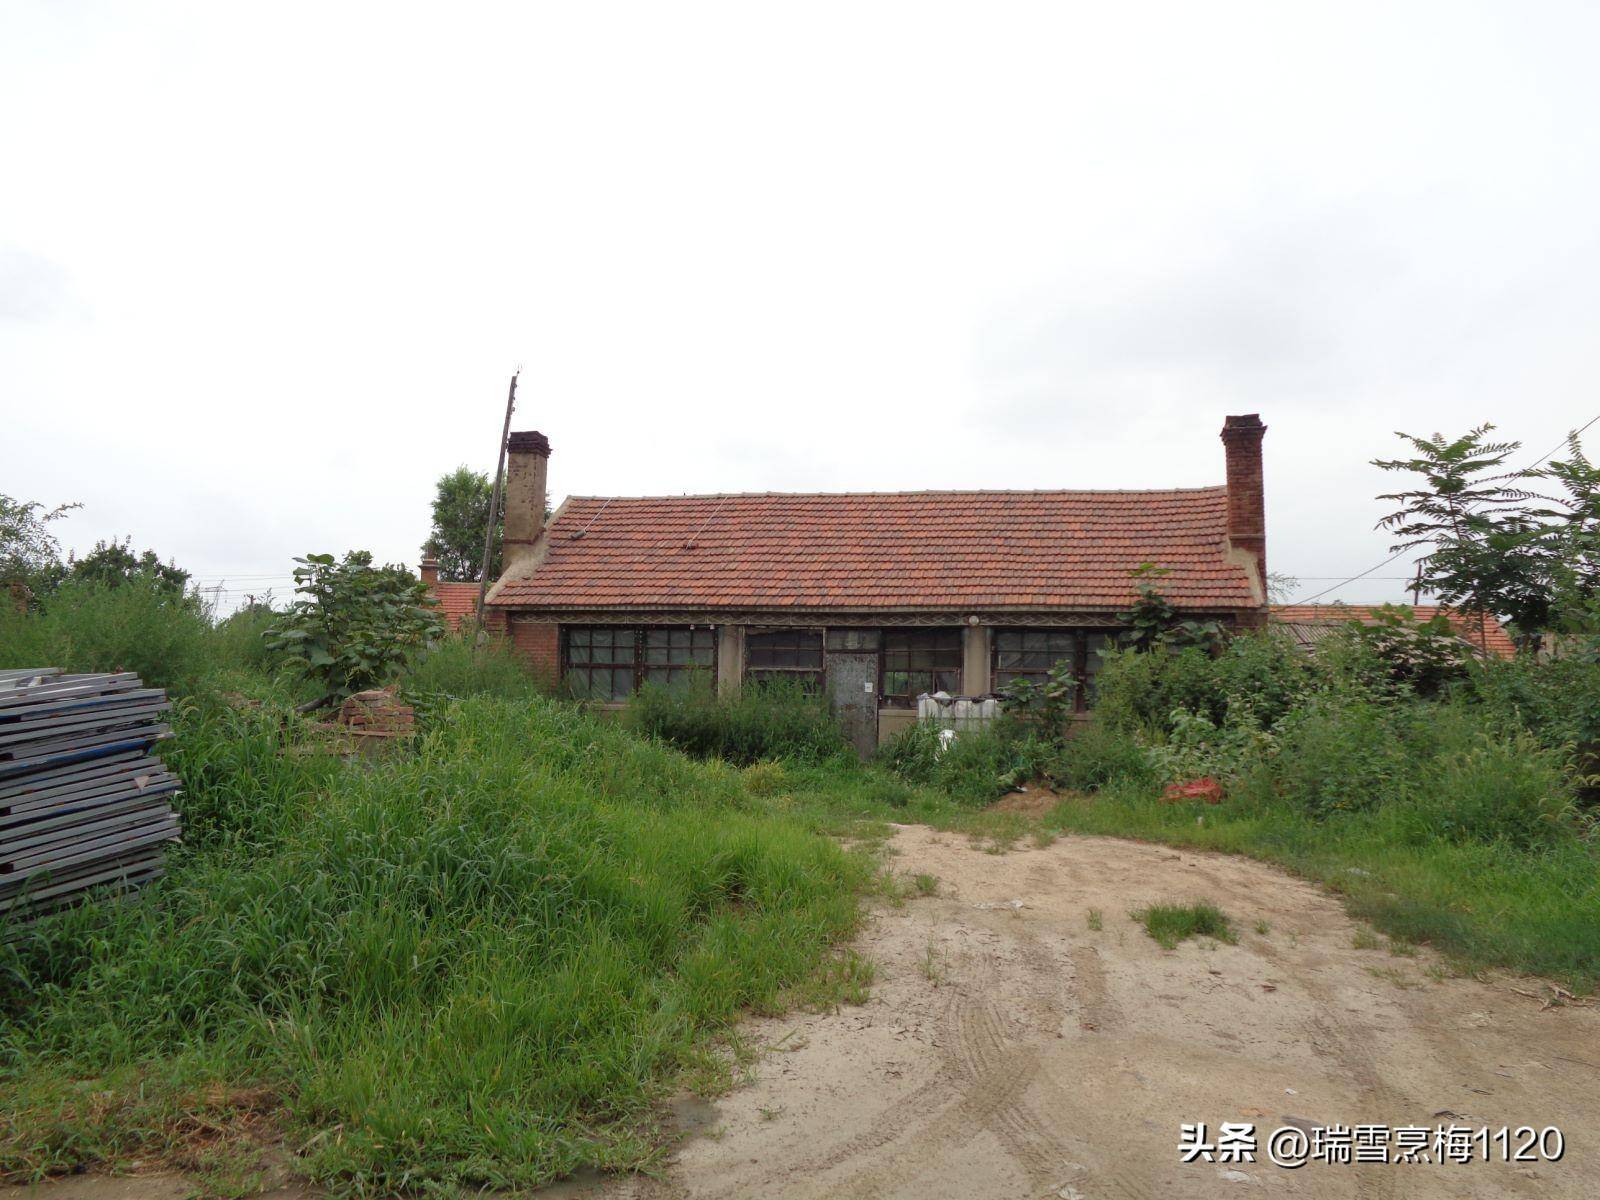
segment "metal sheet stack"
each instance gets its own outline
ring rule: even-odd
[[[0,671],[0,936],[42,914],[69,905],[93,888],[131,889],[162,873],[164,844],[179,837],[179,821],[171,805],[180,783],[151,752],[155,743],[171,734],[160,715],[171,707],[163,690],[143,687],[134,673],[68,675],[54,668]]]

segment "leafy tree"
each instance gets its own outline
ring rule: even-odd
[[[1221,645],[1223,631],[1217,622],[1182,619],[1158,586],[1161,581],[1171,570],[1146,561],[1131,573],[1136,585],[1137,597],[1130,609],[1117,617],[1126,627],[1120,638],[1122,645],[1144,653],[1162,647],[1178,648],[1196,646],[1211,650]]]
[[[1552,577],[1552,627],[1568,633],[1592,633],[1600,631],[1600,538],[1600,470],[1588,460],[1575,433],[1567,438],[1568,458],[1552,462],[1533,475],[1559,484],[1563,494],[1553,500],[1554,508],[1541,510],[1536,514],[1548,521],[1544,540]]]
[[[1448,682],[1464,677],[1473,657],[1470,645],[1459,637],[1443,614],[1437,613],[1426,621],[1417,621],[1409,606],[1383,605],[1372,614],[1372,625],[1353,619],[1348,627],[1352,636],[1372,649],[1395,682],[1407,684],[1422,696],[1436,696]]]
[[[1054,664],[1042,679],[1014,678],[1007,683],[1003,693],[1009,701],[1007,711],[1022,718],[1025,723],[1035,724],[1051,735],[1063,730],[1074,709],[1078,685],[1071,660],[1064,659]]]
[[[321,707],[351,693],[383,685],[396,677],[416,651],[443,635],[444,625],[432,608],[425,586],[410,572],[399,565],[374,566],[369,551],[351,551],[339,562],[330,554],[316,554],[296,559],[295,579],[298,598],[265,635],[269,649],[281,654],[290,666],[325,690],[325,695],[303,708]]]
[[[115,586],[131,581],[146,581],[157,591],[178,596],[184,593],[190,577],[190,573],[179,568],[172,562],[162,563],[154,551],[147,549],[137,556],[131,549],[131,536],[120,540],[97,541],[95,549],[81,559],[69,560],[68,577],[74,581],[103,586]]]
[[[53,587],[65,572],[59,542],[51,532],[49,525],[82,505],[70,503],[48,508],[38,502],[20,501],[0,493],[0,584],[18,584],[36,591]]]
[[[1529,473],[1504,469],[1506,460],[1521,447],[1519,442],[1489,442],[1492,425],[1484,424],[1451,441],[1436,433],[1429,439],[1398,433],[1416,452],[1415,458],[1373,461],[1380,469],[1421,475],[1419,486],[1378,497],[1401,505],[1378,523],[1399,539],[1390,548],[1393,553],[1427,546],[1428,552],[1421,561],[1421,584],[1443,601],[1472,613],[1505,615],[1523,630],[1545,628],[1550,618],[1553,600],[1548,542],[1530,504],[1540,497],[1520,485]]]
[[[492,483],[488,476],[464,465],[438,479],[432,509],[432,531],[422,550],[439,561],[441,578],[456,581],[476,581],[480,579],[487,520],[492,498]],[[504,494],[496,520],[494,548],[490,566],[490,579],[500,574],[504,516]]]

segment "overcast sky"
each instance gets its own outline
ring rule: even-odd
[[[0,493],[85,506],[59,529],[72,548],[123,534],[236,593],[286,583],[294,554],[355,548],[415,564],[436,477],[462,463],[491,470],[508,374],[523,366],[517,427],[550,435],[552,495],[689,491],[1170,487],[1221,483],[1223,415],[1259,411],[1265,422],[1270,564],[1312,594],[1385,558],[1383,476],[1367,460],[1396,452],[1392,430],[1455,432],[1491,420],[1533,460],[1600,411],[1600,253],[1599,6],[1591,3],[1311,3],[789,4],[88,3],[6,0],[0,12]],[[1332,594],[1352,601],[1400,598],[1405,560]]]

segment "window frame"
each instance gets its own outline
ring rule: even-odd
[[[746,628],[743,649],[743,682],[757,684],[786,678],[798,680],[803,688],[818,695],[824,694],[828,653],[826,628],[819,626],[762,626]],[[798,656],[815,652],[816,666],[770,663],[759,665],[752,663],[752,650],[761,649]],[[757,647],[756,639],[788,638],[792,644]],[[815,647],[801,645],[805,639],[815,639]]]
[[[965,634],[963,626],[884,626],[882,630],[878,655],[878,702],[880,707],[914,709],[920,694],[939,690],[937,677],[941,674],[953,674],[955,678],[953,693],[960,694],[964,680]],[[924,689],[908,681],[908,691],[890,693],[887,688],[890,655],[903,652],[891,642],[902,638],[911,643],[920,637],[948,639],[954,646],[933,646],[917,647],[909,643],[903,651],[908,657],[907,666],[902,670],[896,668],[893,673],[933,676],[934,687]],[[951,653],[951,665],[914,669],[909,661],[909,656],[917,653],[936,654]]]
[[[613,671],[626,670],[631,672],[631,686],[625,696],[608,695],[604,697],[583,696],[604,704],[626,704],[650,681],[648,674],[651,670],[685,674],[704,673],[714,687],[717,680],[719,639],[716,625],[690,624],[575,624],[560,625],[560,678],[564,687],[575,664],[580,669],[591,671],[597,667]],[[603,663],[590,662],[574,664],[572,657],[572,634],[593,631],[608,630],[614,635],[625,630],[633,634],[631,659],[625,660],[619,656]],[[650,633],[689,632],[689,653],[695,653],[694,634],[705,634],[709,639],[710,658],[707,663],[650,662],[650,651],[663,648],[649,646]],[[670,656],[673,647],[664,647]]]
[[[1042,670],[1010,668],[1003,673],[999,663],[1002,635],[1040,633],[1050,635],[1070,635],[1074,640],[1072,655],[1073,667],[1072,674],[1076,684],[1072,710],[1077,713],[1088,712],[1090,692],[1099,668],[1091,670],[1089,666],[1091,655],[1097,655],[1100,646],[1091,647],[1090,642],[1097,637],[1114,641],[1119,629],[1100,626],[993,626],[990,631],[990,675],[991,691],[1004,696],[1004,681],[1017,677],[1042,678],[1049,672],[1049,667]]]

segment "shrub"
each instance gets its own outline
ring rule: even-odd
[[[1527,729],[1546,746],[1585,746],[1600,740],[1600,663],[1587,656],[1543,661],[1525,657],[1511,661],[1491,660],[1472,676],[1470,695],[1481,703],[1486,719],[1503,734]]]
[[[393,681],[423,647],[442,636],[445,628],[433,609],[426,587],[403,567],[396,565],[374,566],[369,551],[351,551],[340,561],[325,553],[295,559],[296,600],[267,633],[268,647],[282,657],[287,667],[325,691],[324,702]]]
[[[273,657],[266,644],[265,635],[280,615],[265,604],[248,604],[216,623],[214,631],[218,657],[222,662],[246,669],[262,671],[270,670]]]
[[[1385,710],[1370,702],[1323,699],[1313,703],[1287,723],[1269,768],[1277,793],[1310,816],[1322,818],[1336,812],[1359,811],[1405,795],[1410,781],[1409,758],[1395,722]]]
[[[1233,707],[1220,728],[1204,715],[1178,710],[1171,715],[1168,734],[1148,747],[1147,757],[1162,782],[1174,783],[1210,777],[1229,782],[1236,781],[1277,750],[1274,733],[1262,729],[1239,708]]]
[[[1227,723],[1231,714],[1265,728],[1282,719],[1325,681],[1315,661],[1273,632],[1240,633],[1227,641],[1220,653],[1212,654],[1200,648],[1158,649],[1146,654],[1121,649],[1105,654],[1097,682],[1096,713],[1110,726],[1125,729],[1167,728],[1172,714],[1181,711],[1203,717],[1219,727]]]
[[[1052,782],[1079,790],[1092,791],[1100,789],[1115,780],[1123,780],[1137,786],[1147,786],[1156,783],[1158,773],[1150,755],[1137,736],[1131,732],[1114,728],[1097,715],[1059,745],[1039,752],[1038,757],[1042,771]]]
[[[907,728],[880,749],[877,760],[906,782],[938,787],[960,802],[979,805],[990,803],[1016,786],[1032,772],[1027,750],[1031,743],[1018,735],[1018,727],[1002,720],[979,730],[961,731],[946,744],[937,725],[921,721]]]
[[[1414,802],[1431,835],[1453,842],[1501,842],[1524,849],[1548,845],[1570,834],[1573,819],[1572,784],[1559,753],[1541,746],[1533,736],[1523,731],[1509,738],[1480,734],[1473,746],[1430,763]]]
[[[542,690],[525,665],[504,640],[490,640],[474,645],[469,631],[459,631],[431,643],[411,666],[402,681],[402,689],[409,696],[447,697],[458,698],[480,695],[496,695],[511,698],[528,698]]]
[[[135,578],[115,587],[70,580],[42,601],[38,612],[20,613],[7,604],[0,606],[0,667],[56,666],[72,672],[135,671],[147,685],[190,693],[210,674],[228,665],[225,646],[219,639],[198,602],[145,580]]]
[[[846,741],[825,700],[783,680],[757,686],[746,686],[738,697],[719,697],[706,685],[680,690],[647,685],[629,705],[625,720],[635,730],[667,742],[698,758],[719,758],[741,766],[773,758],[815,763],[847,751]]]

